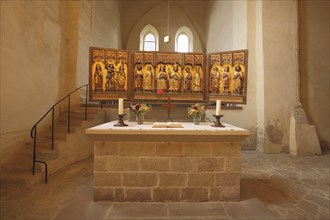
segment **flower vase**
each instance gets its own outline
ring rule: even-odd
[[[193,122],[195,125],[199,125],[201,120],[201,114],[194,114],[193,117]]]
[[[144,122],[145,114],[143,113],[136,113],[136,118],[137,124],[143,124]]]

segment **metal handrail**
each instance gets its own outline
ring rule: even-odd
[[[33,140],[33,165],[32,170],[33,176],[35,173],[35,163],[40,163],[44,164],[45,168],[45,183],[47,183],[48,170],[46,161],[37,160],[36,157],[36,150],[37,130],[37,126],[48,114],[48,113],[52,111],[52,150],[54,150],[54,108],[60,103],[67,98],[68,98],[68,133],[70,133],[70,108],[71,94],[72,94],[77,91],[84,87],[86,87],[86,91],[85,110],[85,120],[87,120],[87,108],[88,88],[88,84],[84,84],[86,85],[81,86],[73,91],[71,92],[53,105],[41,118],[41,119],[37,121],[34,125],[31,130],[30,135]]]

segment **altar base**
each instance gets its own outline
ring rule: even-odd
[[[129,130],[129,127],[105,130],[93,128],[87,131],[95,139],[94,150],[94,200],[123,201],[151,201],[155,202],[180,201],[238,201],[240,197],[240,155],[241,145],[240,140],[248,135],[248,131],[243,129],[232,131],[236,127],[225,128],[212,128],[210,124],[194,126],[190,123],[183,123],[184,127],[176,130],[167,128],[161,129],[152,128],[148,125],[133,125]],[[170,142],[168,136],[174,136],[180,135],[180,138]],[[157,137],[163,140],[162,136],[167,137],[167,141],[157,141]],[[146,131],[145,135],[138,135],[142,128]],[[198,131],[187,128],[187,124]],[[192,138],[199,132],[199,138]],[[213,132],[204,131],[209,127]],[[100,134],[105,131],[108,135]],[[116,136],[119,140],[112,140]],[[147,138],[148,135],[155,138]],[[139,137],[144,136],[143,141]],[[215,129],[224,129],[221,131]]]

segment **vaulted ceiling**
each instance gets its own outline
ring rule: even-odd
[[[152,10],[162,4],[164,5],[164,13],[159,15],[164,17],[167,21],[167,6],[169,2],[169,11],[175,5],[181,8],[182,10],[191,21],[192,24],[200,31],[199,35],[203,35],[205,23],[206,11],[207,5],[209,1],[201,0],[192,0],[188,1],[184,0],[170,0],[168,3],[168,0],[120,0],[121,31],[121,35],[122,41],[125,44],[132,29],[139,20],[148,12]]]

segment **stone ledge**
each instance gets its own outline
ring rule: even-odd
[[[212,187],[156,187],[121,187],[117,188],[111,187],[94,187],[94,201],[105,201],[128,202],[132,202],[136,201],[145,202],[176,202],[174,201],[181,202],[185,201],[192,202],[215,201],[239,201],[240,197],[240,186]]]

